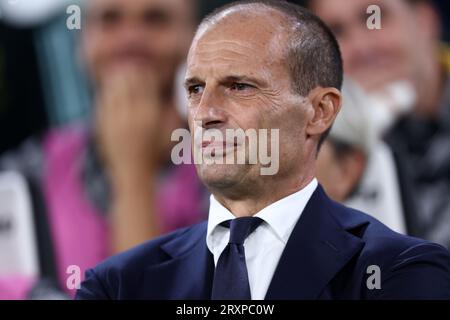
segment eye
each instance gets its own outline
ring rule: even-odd
[[[171,21],[171,17],[169,13],[161,9],[149,9],[143,13],[143,19],[147,25],[151,26],[160,27],[165,26]]]
[[[118,9],[112,8],[108,8],[98,14],[95,20],[101,25],[105,27],[108,27],[116,25],[121,21],[122,17],[122,13]]]
[[[196,95],[203,93],[204,89],[204,86],[200,85],[193,85],[188,87],[188,94],[189,96]]]
[[[231,90],[242,91],[249,89],[255,88],[253,86],[248,84],[242,83],[233,83],[230,87]]]

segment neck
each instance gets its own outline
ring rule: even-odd
[[[292,179],[275,182],[270,182],[264,183],[265,189],[258,192],[252,187],[250,192],[242,196],[236,197],[229,196],[225,193],[217,192],[213,192],[215,199],[237,217],[244,217],[253,216],[263,209],[271,204],[292,194],[306,187],[314,178],[314,174],[312,170],[311,172],[300,176],[295,176],[295,179]]]

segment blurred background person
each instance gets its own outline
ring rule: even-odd
[[[195,0],[92,0],[85,3],[80,46],[76,49],[82,60],[93,90],[92,120],[69,123],[56,129],[45,130],[39,135],[27,140],[22,146],[5,153],[0,161],[1,169],[20,173],[25,177],[32,196],[37,228],[38,248],[44,275],[55,280],[58,287],[72,294],[74,289],[66,286],[67,268],[73,265],[80,268],[82,273],[111,254],[124,250],[168,231],[197,222],[205,217],[208,196],[197,180],[195,169],[192,165],[175,166],[171,162],[170,155],[173,144],[170,140],[172,131],[186,126],[177,98],[176,79],[187,53],[197,20],[197,4]],[[31,283],[19,290],[14,290],[15,297],[42,296],[50,286],[47,281],[44,285],[38,284],[30,293]],[[0,276],[0,295],[9,296]],[[59,81],[66,81],[63,74]]]
[[[370,214],[397,232],[405,233],[409,219],[402,196],[403,187],[398,178],[398,171],[390,148],[380,139],[377,128],[372,122],[372,114],[374,107],[368,102],[369,98],[361,88],[349,79],[345,79],[342,89],[343,105],[340,112],[335,121],[328,137],[324,142],[318,155],[317,168],[318,179],[331,198],[348,206]]]
[[[384,99],[397,118],[390,127],[386,127],[385,140],[394,152],[399,168],[404,172],[412,187],[415,212],[408,231],[410,234],[434,241],[450,247],[450,166],[450,106],[449,49],[441,43],[441,26],[439,17],[430,0],[356,0],[352,1],[338,0],[315,0],[308,2],[309,7],[332,28],[340,43],[344,61],[345,72],[368,92],[371,96]],[[411,88],[413,93],[410,110],[402,113],[398,111],[395,101],[389,102],[389,88],[399,83],[404,87],[410,87],[402,93],[410,96]],[[378,5],[381,9],[381,30],[370,30],[366,23],[369,16],[366,11],[370,5]]]

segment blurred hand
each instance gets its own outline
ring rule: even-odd
[[[158,78],[155,73],[131,64],[121,64],[108,72],[108,78],[102,80],[96,108],[96,129],[97,141],[112,188],[111,243],[112,254],[128,249],[161,233],[160,221],[155,206],[155,194],[156,190],[155,179],[164,152],[162,134],[161,130],[167,125],[164,117]]]
[[[103,79],[96,109],[96,134],[102,156],[109,172],[113,179],[130,176],[146,176],[158,168],[161,157],[161,130],[163,122],[161,118],[162,109],[157,76],[151,72],[144,72],[135,66],[131,65],[125,65],[112,71],[107,79]]]

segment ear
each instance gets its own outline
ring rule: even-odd
[[[318,136],[318,137],[328,130],[332,125],[341,107],[342,99],[340,91],[335,88],[325,88],[319,87],[314,89],[309,93],[308,97],[312,107],[312,118],[307,122],[306,132],[308,136]]]

